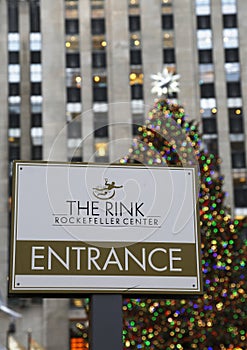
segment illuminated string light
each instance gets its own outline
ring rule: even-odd
[[[98,81],[99,83],[101,79],[100,76],[94,76],[93,78],[94,82],[98,83]]]

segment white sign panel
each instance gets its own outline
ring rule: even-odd
[[[195,185],[197,173],[195,168],[177,168],[112,165],[99,165],[47,162],[25,162],[17,161],[14,165],[14,184],[10,281],[10,293],[79,293],[115,292],[124,293],[180,293],[197,294],[202,292],[200,257],[200,244],[198,226],[197,194]]]

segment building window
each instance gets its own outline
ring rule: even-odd
[[[30,33],[30,51],[41,51],[42,47],[41,40],[41,33]]]
[[[174,32],[172,30],[168,30],[163,33],[163,47],[166,48],[174,48]]]
[[[135,84],[131,86],[131,99],[134,100],[142,100],[143,98],[143,85],[141,84]]]
[[[133,114],[132,132],[133,135],[140,135],[140,131],[139,130],[140,126],[144,125],[143,124],[143,115],[141,114]]]
[[[227,97],[231,98],[240,97],[241,97],[241,89],[240,82],[227,82]]]
[[[232,168],[234,169],[245,168],[245,152],[234,152],[231,154],[232,160]]]
[[[144,122],[143,119],[143,114],[141,113],[133,113],[132,118],[132,131],[133,135],[137,135],[141,133],[140,132],[138,129],[139,129],[141,125],[142,126]]]
[[[218,144],[217,139],[203,139],[203,141],[205,145],[205,150],[209,152],[210,153],[214,154],[218,154]]]
[[[70,35],[78,34],[79,32],[79,23],[78,19],[66,19],[65,22],[65,26],[66,34],[72,34]]]
[[[236,14],[226,14],[228,15],[223,15],[223,24],[224,28],[236,28],[237,26],[237,18]]]
[[[238,29],[234,28],[228,28],[223,30],[223,35],[224,47],[227,48],[237,48],[238,46]]]
[[[217,127],[216,118],[214,117],[210,117],[212,118],[203,118],[202,123],[203,121],[203,133],[206,134],[216,134],[217,132]]]
[[[214,84],[215,83],[206,83],[208,84],[204,84],[200,85],[201,93],[201,97],[204,98],[208,98],[215,97]]]
[[[19,51],[20,49],[20,38],[19,33],[9,33],[8,36],[8,51]]]
[[[93,101],[96,102],[107,102],[107,87],[105,86],[94,86],[93,89]]]
[[[104,138],[108,137],[108,118],[107,113],[95,113],[94,116],[94,136],[98,138]]]
[[[31,64],[40,64],[41,62],[41,52],[39,51],[33,51],[29,54],[31,55],[30,59],[31,57]]]
[[[36,145],[34,146],[33,144],[32,148],[31,153],[32,151],[31,158],[32,156],[32,160],[42,160],[42,146],[40,145]]]
[[[66,86],[69,87],[75,87],[79,88],[81,87],[81,83],[82,79],[80,73],[80,69],[78,68],[67,68],[66,71]]]
[[[200,64],[199,67],[199,71],[200,83],[203,84],[213,83],[214,81],[214,68],[213,64]]]
[[[80,128],[81,124],[80,121],[79,121],[75,119],[76,120],[74,120],[68,124],[68,138],[73,139],[80,139],[81,137],[81,126]]]
[[[222,13],[227,14],[237,13],[236,12],[236,0],[222,0]]]
[[[197,43],[198,49],[212,49],[212,33],[211,29],[206,29],[202,30],[198,30],[197,33]]]
[[[20,84],[18,83],[9,83],[9,96],[19,96],[20,94]]]
[[[228,82],[235,82],[240,80],[240,63],[236,62],[232,63],[225,63],[225,67],[226,79]]]
[[[234,134],[238,133],[242,133],[244,132],[243,125],[243,121],[242,112],[241,108],[230,108],[228,109],[229,119],[229,125],[230,133]]]
[[[225,62],[239,62],[239,52],[238,48],[234,49],[225,49]]]
[[[200,111],[202,119],[203,118],[208,118],[216,115],[217,111],[217,108],[215,107],[213,108],[204,108],[203,110],[203,107]]]
[[[67,87],[67,102],[71,102],[73,103],[77,102],[81,102],[81,89],[76,87]]]
[[[161,0],[162,12],[163,13],[172,13],[172,1],[174,0],[163,0],[162,2]]]
[[[65,44],[67,52],[69,51],[76,52],[74,51],[79,51],[79,40],[78,35],[68,35],[66,36],[66,40]]]
[[[42,113],[42,105],[41,101],[38,101],[31,104],[31,112],[35,114],[38,113]],[[42,98],[41,95],[40,97]]]
[[[234,169],[245,168],[245,155],[244,146],[244,142],[232,142],[231,145],[231,149],[232,167]]]
[[[129,9],[133,9],[132,8],[134,9],[139,8],[140,4],[138,3],[141,1],[137,0],[130,0],[128,1],[129,3]]]
[[[212,52],[212,50],[210,49],[208,50],[200,50],[198,51],[199,61],[200,64],[208,64],[213,63]]]
[[[39,32],[41,31],[40,26],[40,9],[39,2],[37,1],[30,1],[30,32]]]
[[[9,64],[19,64],[19,52],[17,51],[9,51],[8,54],[8,58]]]
[[[94,137],[99,138],[107,138],[108,136],[108,127],[106,125],[101,127],[98,126],[100,125],[96,125],[94,131]]]
[[[247,187],[245,183],[244,185],[236,187],[234,190],[234,198],[235,206],[238,207],[247,207]]]
[[[31,127],[41,127],[42,125],[42,114],[40,113],[33,113],[31,117]]]
[[[134,135],[138,135],[139,133],[139,128],[140,126],[136,124],[132,124],[132,134]]]
[[[199,15],[206,15],[210,14],[210,0],[206,0],[202,1],[195,1],[196,5],[196,14]]]
[[[106,43],[105,35],[97,35],[92,38],[92,42],[93,50],[105,50],[107,46],[107,41]]]
[[[132,34],[130,38],[130,47],[133,48],[140,48],[141,44],[141,40],[140,35],[136,34]]]
[[[33,82],[41,82],[42,78],[42,68],[41,64],[31,64],[30,67],[30,80]]]
[[[9,116],[9,128],[20,128],[20,115],[16,113],[10,113]]]
[[[31,85],[31,95],[35,95],[38,96],[42,95],[41,83],[39,82],[32,82]]]
[[[229,117],[242,117],[242,107],[237,107],[233,108],[229,108],[228,111]]]
[[[242,133],[244,132],[243,127],[243,118],[241,116],[238,116],[234,117],[230,117],[229,120],[229,125],[230,133],[234,134],[238,133]]]
[[[9,112],[11,113],[15,113],[20,114],[20,101],[15,101],[17,102],[11,103],[9,105]]]
[[[99,138],[107,138],[108,136],[108,126],[106,125],[100,126],[100,124],[96,123],[95,122],[94,131],[94,137]]]
[[[19,139],[15,139],[17,140],[14,140],[10,142],[9,143],[9,160],[10,162],[17,159],[20,159],[20,152]]]
[[[108,144],[105,142],[99,142],[95,144],[95,147],[96,157],[102,157],[104,158],[108,156]]]
[[[93,64],[93,68],[105,68],[106,66],[106,53],[102,51],[100,52],[94,52],[92,56]]]
[[[8,67],[8,78],[9,82],[16,83],[16,82],[20,82],[20,65],[18,64],[10,64]]]
[[[91,21],[91,31],[92,35],[97,35],[104,34],[105,32],[105,22],[104,18],[93,18]]]
[[[140,16],[129,16],[129,31],[132,32],[140,31]]]
[[[16,1],[8,1],[8,31],[14,33],[14,32],[18,32],[19,24],[18,7],[18,2]]]
[[[66,56],[66,67],[69,68],[79,68],[80,66],[80,58],[79,53],[67,53]]]
[[[163,49],[163,63],[166,64],[175,63],[175,50],[172,48],[166,48],[168,49]]]
[[[206,16],[197,16],[197,29],[209,29],[211,28],[211,24],[210,17],[209,15],[204,15]]]
[[[71,162],[82,162],[83,161],[81,156],[77,156],[79,157],[76,156],[74,157],[72,157],[68,160]]]
[[[171,14],[166,14],[162,15],[162,29],[165,30],[169,30],[173,29],[173,15]]]
[[[130,49],[130,64],[133,65],[141,65],[142,63],[142,57],[141,50],[136,50],[132,49],[131,51]]]
[[[65,1],[65,18],[71,19],[78,18],[78,1]]]

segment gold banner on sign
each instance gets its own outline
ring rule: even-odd
[[[196,276],[196,252],[195,245],[191,243],[150,243],[145,242],[135,243],[126,243],[123,247],[123,243],[117,242],[112,243],[98,242],[92,245],[83,242],[53,241],[17,241],[16,246],[16,251],[15,268],[16,274],[25,275],[95,275],[103,276],[108,275],[124,276],[128,275],[145,276]]]

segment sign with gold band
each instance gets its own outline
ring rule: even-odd
[[[95,293],[99,292],[140,293],[177,293],[198,294],[202,291],[196,179],[196,168],[182,168],[86,164],[47,162],[29,162],[15,161],[14,166],[13,201],[12,206],[13,211],[11,241],[11,258],[9,292],[13,294],[58,293]]]

